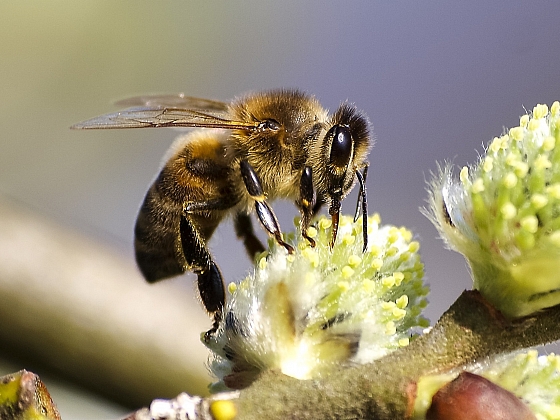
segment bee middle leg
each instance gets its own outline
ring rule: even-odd
[[[278,244],[282,245],[291,255],[294,251],[292,246],[283,241],[282,234],[278,221],[272,209],[265,200],[265,197],[261,182],[258,176],[250,164],[246,160],[242,160],[240,163],[241,174],[248,193],[255,201],[255,209],[260,222],[269,233],[274,236]]]

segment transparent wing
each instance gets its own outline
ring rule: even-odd
[[[178,94],[144,95],[129,98],[116,102],[116,105],[120,107],[142,107],[181,108],[185,109],[224,112],[228,111],[228,103],[224,102],[207,99],[186,96],[182,93]]]
[[[73,129],[108,129],[162,127],[198,127],[232,129],[253,130],[259,128],[260,122],[251,122],[233,121],[224,117],[224,113],[220,112],[213,113],[190,109],[170,107],[150,106],[140,106],[126,109],[118,112],[102,115],[76,124],[71,127]]]

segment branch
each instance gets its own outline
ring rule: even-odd
[[[271,371],[264,372],[252,385],[236,394],[218,394],[212,398],[187,400],[197,415],[188,419],[229,418],[216,413],[217,402],[227,401],[237,420],[260,419],[277,420],[289,418],[306,419],[327,419],[356,418],[382,420],[406,418],[412,414],[417,381],[423,376],[465,366],[494,355],[543,344],[560,339],[560,307],[555,307],[539,313],[535,316],[510,323],[495,310],[475,291],[465,291],[440,319],[431,331],[415,340],[407,347],[402,348],[372,363],[353,368],[341,369],[324,378],[317,380],[299,380]],[[145,408],[130,416],[129,420],[152,419],[150,411]]]

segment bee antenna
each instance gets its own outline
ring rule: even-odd
[[[370,164],[366,163],[362,173],[356,170],[356,175],[360,185],[360,190],[358,196],[355,214],[354,218],[354,222],[356,222],[359,216],[360,211],[360,207],[361,207],[363,219],[363,252],[365,252],[367,248],[368,242],[368,221],[367,198],[366,184],[367,174],[369,165]]]

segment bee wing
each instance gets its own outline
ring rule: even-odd
[[[254,130],[259,127],[260,122],[251,122],[233,121],[225,117],[226,114],[222,112],[214,113],[182,108],[153,106],[141,106],[130,108],[120,111],[99,116],[76,124],[70,127],[73,129],[99,129],[165,127],[197,127],[231,129]]]
[[[146,95],[133,97],[118,101],[116,105],[120,107],[137,107],[135,106],[181,108],[195,110],[200,110],[224,112],[228,111],[228,103],[224,102],[207,99],[186,96],[182,93],[178,94]]]

